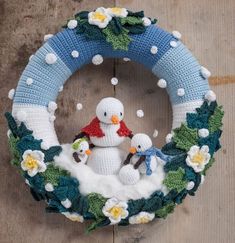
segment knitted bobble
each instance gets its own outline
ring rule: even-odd
[[[196,184],[192,181],[188,182],[188,183],[186,187],[187,190],[189,191],[193,189],[195,185]]]
[[[27,86],[28,85],[32,85],[33,83],[33,79],[31,78],[27,78],[26,81]]]
[[[67,25],[68,28],[71,29],[75,29],[76,28],[78,23],[77,24],[77,20],[69,20],[68,24]]]
[[[26,185],[31,186],[29,180],[27,179],[25,179],[25,184],[28,184]]]
[[[209,130],[204,128],[200,129],[198,131],[198,136],[202,138],[204,138],[208,136],[209,136]]]
[[[54,186],[50,183],[46,183],[45,186],[45,190],[49,192],[55,191],[54,190]]]
[[[41,145],[41,149],[46,150],[50,149],[49,148],[48,144],[44,141],[42,141]]]
[[[16,119],[21,122],[25,122],[27,117],[27,115],[25,111],[23,111],[19,110],[16,114]]]
[[[59,92],[62,92],[63,90],[63,85],[59,87]]]
[[[160,79],[157,84],[160,88],[166,88],[167,86],[167,84],[166,80],[162,79]]]
[[[79,103],[76,105],[76,109],[79,111],[83,109],[83,105],[80,103]]]
[[[144,111],[142,110],[137,110],[136,115],[138,115],[136,116],[140,118],[144,117]]]
[[[49,120],[51,123],[55,121],[56,117],[55,115],[51,115],[49,118]]]
[[[182,36],[180,32],[176,30],[174,30],[173,32],[172,30],[172,35],[177,39],[179,40],[179,38],[180,40]]]
[[[49,112],[53,112],[58,108],[57,104],[53,101],[50,101],[48,105],[48,110]]]
[[[131,59],[127,57],[125,57],[122,59],[126,62],[132,61],[131,60]]]
[[[45,42],[49,39],[53,37],[53,34],[47,34],[45,35],[44,36],[44,42]]]
[[[14,98],[15,93],[15,89],[10,89],[12,90],[9,90],[8,94],[8,98],[11,100],[15,99]]]
[[[115,77],[114,76],[111,80],[111,84],[115,86],[118,84],[118,79]]]
[[[174,135],[170,133],[168,134],[167,135],[165,139],[166,143],[170,143],[172,140],[173,136]]]
[[[57,59],[56,55],[53,53],[50,53],[46,54],[45,60],[47,64],[51,65],[52,64],[56,63]]]
[[[98,54],[94,56],[93,55],[92,62],[94,65],[99,65],[102,63],[103,63],[103,57],[99,54]]]
[[[185,90],[183,88],[179,88],[177,91],[177,95],[181,97],[185,95]]]
[[[144,27],[145,25],[146,27],[151,25],[151,20],[149,18],[145,17],[142,18],[143,23]]]
[[[66,208],[70,208],[72,204],[70,200],[68,198],[62,201],[61,202],[62,205]]]
[[[157,46],[152,46],[150,50],[150,51],[153,55],[157,54],[158,50]]]
[[[74,58],[78,58],[79,56],[79,52],[75,50],[74,49],[71,53],[71,56]]]
[[[157,137],[159,132],[157,132],[159,131],[155,129],[153,133],[153,137],[156,138]]]
[[[211,72],[206,68],[202,66],[200,70],[202,77],[206,79],[210,77],[211,76]]]
[[[211,102],[215,101],[216,99],[216,94],[211,90],[209,90],[205,95],[205,99]]]
[[[7,131],[7,137],[10,138],[10,136],[12,133],[10,129]]]
[[[170,44],[170,46],[174,48],[178,46],[178,43],[175,41],[171,41]]]

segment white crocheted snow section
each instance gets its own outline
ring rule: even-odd
[[[33,132],[33,136],[37,139],[42,139],[46,143],[48,147],[59,144],[56,133],[55,132],[53,118],[54,114],[48,112],[48,111],[47,107],[33,105],[19,104],[13,104],[12,114],[20,124],[19,115],[19,114],[24,115],[24,122],[28,129],[32,130]]]
[[[174,105],[172,106],[173,116],[173,120],[172,129],[179,127],[180,127],[181,123],[186,121],[186,113],[191,113],[195,112],[195,109],[199,107],[203,104],[203,100],[195,100],[197,101],[192,101],[185,103]]]
[[[155,172],[150,176],[143,176],[137,184],[133,185],[123,185],[119,180],[117,175],[101,175],[94,173],[90,167],[81,163],[77,163],[73,160],[72,153],[71,145],[69,144],[62,145],[63,150],[60,155],[55,157],[55,165],[70,172],[71,176],[72,176],[78,179],[80,184],[79,187],[80,192],[84,195],[94,192],[99,193],[108,198],[115,197],[120,200],[125,200],[134,199],[147,198],[154,192],[159,190],[165,193],[168,191],[162,183],[164,179],[165,175],[163,168],[163,164],[159,163],[157,168]],[[96,162],[99,163],[99,161]]]

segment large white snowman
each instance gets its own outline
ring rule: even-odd
[[[110,97],[106,97],[100,101],[96,108],[96,117],[91,121],[92,122],[81,130],[83,132],[76,137],[77,138],[84,136],[88,136],[92,144],[95,146],[92,150],[92,152],[88,159],[87,164],[90,167],[98,174],[108,175],[117,174],[121,167],[122,163],[125,159],[126,153],[118,147],[125,139],[127,137],[132,137],[132,132],[128,129],[123,121],[124,115],[124,106],[118,99]]]

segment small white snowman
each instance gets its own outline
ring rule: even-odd
[[[158,161],[162,160],[164,156],[160,150],[154,147],[150,138],[148,135],[141,133],[134,135],[131,141],[131,145],[130,152],[124,162],[124,166],[121,169],[119,173],[119,178],[122,183],[128,185],[132,184],[136,184],[139,180],[140,178],[140,174],[149,176],[156,171]]]
[[[122,162],[125,158],[126,154],[118,147],[125,139],[127,137],[132,137],[132,132],[128,129],[123,120],[124,116],[124,107],[122,103],[118,99],[110,97],[102,99],[98,104],[96,108],[96,117],[91,121],[89,125],[81,129],[81,133],[76,136],[76,138],[80,138],[85,136],[89,138],[94,147],[92,150],[92,155],[88,159],[87,165],[93,169],[95,173],[107,175],[117,174],[121,167]]]
[[[84,138],[82,138],[74,141],[72,145],[73,153],[73,158],[74,158],[76,162],[85,164],[87,161],[88,157],[91,153],[91,150],[89,149],[89,145],[88,141]]]

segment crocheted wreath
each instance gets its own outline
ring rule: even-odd
[[[207,79],[210,75],[209,71],[200,65],[180,40],[181,34],[176,30],[171,34],[156,26],[156,20],[145,17],[143,11],[134,13],[123,8],[99,8],[92,12],[82,11],[67,22],[63,31],[55,35],[46,35],[44,45],[32,56],[20,79],[17,89],[9,91],[9,98],[13,99],[13,112],[5,114],[10,129],[8,135],[10,148],[13,158],[10,162],[16,166],[28,185],[33,196],[37,201],[44,200],[47,204],[46,211],[60,213],[73,221],[82,222],[87,219],[93,221],[88,228],[89,232],[98,227],[113,224],[123,225],[145,223],[157,218],[165,218],[188,195],[194,195],[199,186],[203,181],[207,171],[214,161],[214,154],[220,147],[220,141],[223,112],[222,107],[217,104],[215,93],[210,90]],[[133,134],[124,121],[124,105],[117,99],[108,97],[101,100],[97,106],[94,119],[75,136],[73,143],[63,145],[59,143],[54,129],[55,111],[57,107],[55,101],[65,82],[77,69],[91,61],[96,65],[102,64],[103,57],[122,58],[126,61],[131,60],[141,63],[151,70],[160,79],[157,83],[160,88],[166,88],[171,101],[173,112],[173,130],[166,137],[166,144],[160,149],[153,146],[151,138],[143,133]],[[120,149],[119,145],[129,138],[131,143],[129,153]],[[110,82],[117,86],[118,79],[114,77]],[[137,116],[143,117],[143,110],[137,110]],[[78,103],[77,110],[82,109],[82,104]]]

